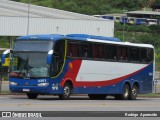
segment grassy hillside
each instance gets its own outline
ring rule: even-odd
[[[140,9],[145,6],[148,6],[147,2],[151,0],[30,0],[31,3],[34,4],[38,5],[43,6],[54,8],[71,11],[79,13],[87,14],[90,15],[99,14],[116,13],[123,13],[123,10],[135,10]],[[28,3],[29,0],[13,0],[15,1],[24,2],[24,3]]]
[[[9,48],[9,37],[6,37],[0,36],[0,48]]]

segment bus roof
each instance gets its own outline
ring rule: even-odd
[[[109,41],[120,42],[120,39],[112,37],[111,37],[97,36],[85,34],[70,34],[66,35],[67,37],[72,38],[76,38],[89,39],[95,39],[100,40]]]
[[[60,34],[40,34],[36,35],[29,35],[18,37],[17,40],[56,40],[65,38],[65,36]]]
[[[70,34],[66,35],[56,34],[42,34],[40,35],[30,35],[19,37],[18,36],[17,40],[50,40],[57,41],[63,39],[79,40],[84,41],[90,41],[94,42],[107,43],[119,45],[134,46],[140,47],[144,47],[155,48],[152,45],[148,44],[133,43],[127,42],[121,42],[120,39],[112,37],[97,36],[93,35],[83,34]]]
[[[154,46],[150,44],[134,43],[128,42],[118,42],[108,41],[98,40],[92,39],[88,39],[88,41],[97,42],[103,43],[101,42],[105,43],[117,45],[131,46],[140,47],[153,48],[154,48]]]
[[[56,41],[62,39],[73,39],[80,40],[84,40],[84,41],[88,39],[95,39],[109,41],[120,42],[120,39],[112,37],[97,36],[85,34],[70,34],[66,35],[56,34],[44,34],[46,35],[40,34],[42,35],[30,35],[19,37],[18,36],[17,40],[37,40],[35,39],[40,40],[52,40]]]

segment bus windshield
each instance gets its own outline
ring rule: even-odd
[[[17,41],[15,44],[13,51],[13,53],[11,59],[11,64],[10,71],[11,69],[10,76],[13,77],[31,78],[45,77],[49,77],[49,67],[47,64],[47,57],[48,51],[52,49],[53,47],[53,42],[51,41]]]
[[[11,71],[10,76],[13,77],[30,77],[28,78],[37,77],[35,78],[40,77],[48,77],[49,73],[48,75],[48,67],[46,63],[47,53],[25,53],[21,52],[23,53],[14,53],[11,60]]]
[[[17,40],[15,43],[13,51],[40,51],[47,52],[53,48],[53,41],[41,40],[34,41],[34,40],[27,41],[21,40],[23,41]]]

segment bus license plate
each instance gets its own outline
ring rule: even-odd
[[[31,90],[29,89],[23,89],[24,92],[29,92]]]

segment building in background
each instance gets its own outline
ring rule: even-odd
[[[10,48],[12,48],[13,38],[14,40],[13,36],[22,36],[30,34],[65,34],[88,34],[100,36],[104,36],[113,37],[114,35],[114,22],[110,20],[106,20],[97,18],[92,16],[61,10],[39,6],[17,2],[12,1],[8,0],[1,0],[0,3],[0,35],[1,39],[6,38],[2,36],[11,36],[9,37]],[[9,63],[9,57],[5,60],[8,61],[8,62],[2,66],[7,66]],[[0,47],[6,47],[2,45],[1,44],[0,42]]]
[[[7,0],[1,0],[0,5],[0,36],[22,36],[28,34],[74,34],[78,33],[83,34],[87,34],[105,36],[113,37],[114,35],[114,22],[110,20],[106,20],[97,18],[92,16],[81,14],[56,9],[38,6],[34,5],[30,5],[23,3],[15,2]]]
[[[160,22],[160,9],[155,9],[155,11],[129,11],[124,13],[126,14],[113,14],[99,15],[95,15],[93,16],[101,18],[111,20],[117,23],[119,22],[123,24],[124,23],[126,23],[134,25],[142,25],[140,24],[147,25],[158,25]]]

